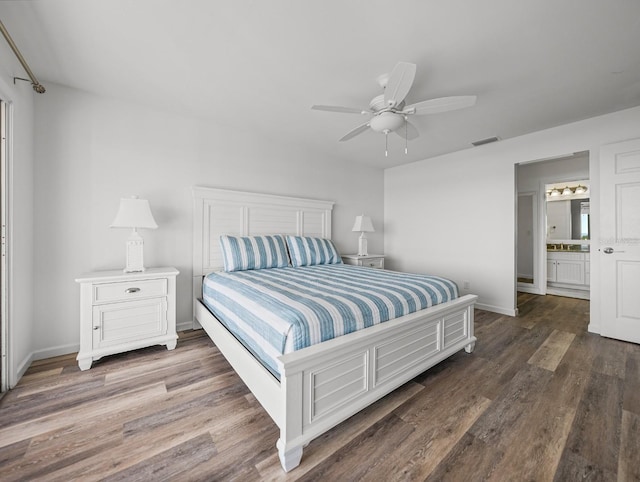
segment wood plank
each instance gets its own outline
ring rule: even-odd
[[[511,434],[500,438],[499,443],[504,449],[504,456],[496,466],[490,479],[499,482],[506,480],[530,480],[541,481],[553,479],[574,420],[578,404],[587,383],[587,377],[584,373],[574,371],[566,366],[559,366],[551,380],[541,392],[532,408],[524,413],[520,423],[511,427]],[[527,454],[526,458],[521,456]]]
[[[491,401],[481,396],[470,395],[465,399],[450,399],[455,406],[439,403],[433,407],[428,416],[423,416],[419,423],[415,418],[412,423],[416,430],[400,445],[388,447],[394,457],[389,457],[389,462],[376,471],[372,480],[409,480],[424,480],[451,451],[475,422],[490,406]],[[452,412],[461,414],[457,417],[451,416]]]
[[[472,434],[467,432],[451,450],[445,459],[440,462],[434,470],[425,480],[425,482],[458,481],[479,481],[486,480],[491,476],[493,469],[503,456],[503,454],[498,446],[488,444],[484,441],[479,439]]]
[[[579,404],[571,431],[568,437],[556,476],[564,480],[569,480],[578,473],[594,472],[605,474],[616,474],[619,463],[620,433],[622,418],[622,380],[616,377],[601,374],[594,371],[591,375]]]
[[[71,410],[60,413],[51,414],[36,419],[15,424],[0,430],[0,444],[4,446],[76,423],[81,419],[98,417],[109,413],[116,412],[149,403],[153,403],[154,399],[162,397],[167,393],[163,383],[159,383],[140,389],[132,390],[119,395],[85,403],[76,410]]]
[[[596,350],[593,365],[593,370],[599,373],[623,379],[625,378],[626,362],[627,351],[635,345],[622,341],[606,338],[602,338],[596,346]]]
[[[620,448],[618,464],[618,480],[623,481],[636,481],[640,480],[640,415],[624,410],[622,416],[622,422]]]
[[[337,451],[306,474],[305,479],[310,480],[381,480],[378,470],[386,465],[389,455],[389,447],[394,447],[399,445],[416,430],[412,424],[405,423],[392,413],[370,427],[344,447],[349,456],[345,457],[343,451]]]
[[[506,446],[513,435],[512,428],[516,424],[530,412],[552,377],[552,373],[531,365],[524,364],[521,370],[513,377],[513,381],[508,386],[469,430],[474,436],[492,446],[502,442]]]
[[[216,449],[213,442],[208,434],[202,434],[173,447],[116,473],[101,479],[107,482],[127,481],[136,480],[172,480],[191,468],[195,464],[204,463],[216,455]],[[188,453],[188,457],[183,456]]]
[[[575,337],[575,334],[557,330],[554,330],[528,361],[528,363],[552,371],[556,369]]]
[[[624,409],[637,415],[640,415],[640,351],[636,350],[628,355],[626,365],[624,381],[624,392],[623,407]]]
[[[134,436],[125,437],[123,426],[127,421],[135,420],[163,410],[172,406],[182,407],[189,400],[207,393],[213,393],[230,384],[239,384],[238,379],[231,373],[223,373],[211,381],[194,385],[186,389],[167,394],[165,398],[145,405],[84,420],[67,427],[32,438],[25,462],[5,467],[9,474],[20,471],[30,477],[40,474],[52,475],[61,472],[65,478],[69,472],[67,466],[74,465],[73,470],[78,472],[87,464],[92,465],[92,458],[101,459],[103,453],[116,452],[116,447],[127,444],[134,446],[139,445]],[[199,410],[199,416],[188,416],[171,424],[162,425],[158,432],[138,432],[133,435],[144,438],[147,433],[151,438],[166,436],[167,432],[174,433],[188,432],[192,437],[205,432],[211,427],[207,425],[208,420],[215,418],[216,414],[206,410]],[[218,409],[222,412],[241,408],[236,400],[229,400],[224,404],[220,404]],[[122,459],[133,460],[129,456],[136,450],[127,448]],[[124,463],[120,462],[120,468],[124,468]],[[102,435],[96,437],[96,432]]]

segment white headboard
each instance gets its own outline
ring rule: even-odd
[[[243,192],[195,186],[193,190],[194,201],[193,224],[193,257],[194,299],[201,296],[202,277],[212,272],[222,270],[223,264],[219,243],[219,236],[224,234],[244,236],[272,234],[285,234],[331,238],[331,218],[334,202],[247,192]]]

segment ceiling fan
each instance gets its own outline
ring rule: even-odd
[[[405,62],[399,62],[390,74],[383,74],[376,79],[379,85],[384,89],[384,93],[373,98],[369,104],[369,109],[365,109],[350,107],[322,105],[313,105],[312,109],[332,112],[362,114],[371,116],[366,122],[353,129],[341,138],[340,141],[346,141],[362,133],[368,129],[387,135],[393,131],[406,141],[416,139],[419,135],[418,129],[407,119],[411,115],[419,115],[439,113],[473,106],[476,102],[476,96],[459,96],[445,97],[427,100],[409,105],[405,105],[405,99],[414,81],[416,70],[416,64]],[[405,144],[405,154],[407,149]]]

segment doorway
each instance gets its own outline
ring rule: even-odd
[[[538,191],[518,192],[517,221],[517,238],[518,242],[517,247],[517,285],[518,291],[527,293],[538,294],[544,294],[541,290],[540,283],[541,278],[538,273],[538,246],[540,239],[538,232]]]
[[[555,289],[571,287],[563,277],[558,285],[557,278],[553,287],[549,288],[548,281],[549,275],[553,275],[553,266],[557,266],[557,260],[549,260],[548,245],[547,198],[546,186],[553,183],[562,183],[562,187],[573,181],[589,180],[589,153],[585,151],[567,155],[516,164],[516,248],[516,291],[544,295]],[[583,262],[583,277],[586,289],[579,293],[588,293],[588,284],[589,276],[588,263]],[[551,257],[563,257],[559,252],[569,244],[574,248],[573,243],[562,243]],[[588,244],[588,241],[578,240],[575,245]],[[575,257],[575,253],[568,253],[566,257]],[[570,295],[578,291],[566,291]],[[588,255],[584,254],[585,260]]]

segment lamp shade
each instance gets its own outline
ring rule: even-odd
[[[154,229],[158,227],[153,217],[148,200],[140,199],[136,196],[131,198],[121,198],[117,215],[110,227],[125,228],[139,228]]]
[[[353,227],[351,231],[364,232],[373,232],[375,231],[372,224],[371,218],[367,216],[361,215],[362,216],[357,216]]]

